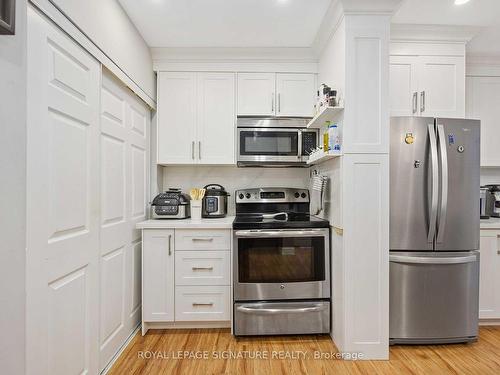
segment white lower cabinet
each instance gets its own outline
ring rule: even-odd
[[[481,230],[480,243],[480,283],[479,306],[479,319],[500,319],[500,230]]]
[[[187,322],[219,322],[227,324],[230,319],[231,291],[231,229],[207,229],[203,228],[185,229],[143,229],[143,334],[150,328],[162,328],[175,327],[175,322],[182,322],[185,328]],[[166,323],[163,327],[160,323]]]

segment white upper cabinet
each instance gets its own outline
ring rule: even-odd
[[[243,116],[274,116],[275,112],[275,73],[238,73],[238,115]]]
[[[499,145],[500,135],[500,77],[467,77],[467,117],[481,120],[481,166],[486,167],[500,167],[500,149]]]
[[[291,117],[312,117],[314,103],[315,85],[315,74],[301,73],[238,73],[237,115],[242,116],[268,116]]]
[[[390,92],[391,114],[393,116],[409,116],[416,115],[418,111],[418,86],[417,75],[418,65],[415,57],[411,56],[392,56],[390,59]]]
[[[463,118],[465,115],[465,62],[463,57],[437,56],[423,56],[419,58],[419,78],[420,102],[420,112],[421,116],[442,117]]]
[[[465,114],[465,58],[461,56],[390,56],[390,110],[391,116],[417,116],[463,118]]]
[[[276,88],[277,96],[276,115],[279,116],[302,117],[312,117],[313,113],[315,86],[315,78],[313,74],[284,74],[278,73],[276,76]]]
[[[233,73],[160,72],[158,78],[158,164],[235,164],[235,77]]]
[[[159,72],[158,78],[158,163],[163,164],[190,164],[195,162],[196,134],[196,73],[186,72]]]
[[[235,77],[233,73],[198,73],[197,83],[198,82],[197,96],[198,98],[197,140],[198,138],[197,150],[198,162],[202,164],[235,164],[235,149],[234,145],[235,129]]]

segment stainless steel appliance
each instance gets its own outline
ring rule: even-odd
[[[233,223],[234,247],[233,263],[234,321],[234,335],[254,335],[328,333],[330,329],[330,266],[329,221],[309,215],[309,192],[305,189],[279,188],[257,188],[236,191],[236,217]]]
[[[169,188],[169,190],[156,196],[151,204],[151,211],[153,219],[184,219],[190,217],[190,207],[189,203],[190,199],[189,195],[183,193],[178,189]]]
[[[216,184],[210,184],[203,187],[206,191],[202,201],[202,217],[207,218],[221,218],[226,216],[227,212],[227,206],[229,194],[222,185]]]
[[[495,199],[493,194],[488,187],[482,186],[480,189],[480,218],[483,219],[488,219],[493,215],[495,207]]]
[[[480,212],[477,208],[480,171],[480,122],[475,120],[411,117],[392,117],[391,124],[390,169],[390,343],[441,343],[473,341],[477,339],[478,329],[479,260],[479,234]]]
[[[489,184],[491,185],[486,185],[484,186],[488,189],[490,193],[490,197],[491,201],[488,206],[488,212],[489,216],[498,218],[499,216],[500,218],[500,185]]]
[[[305,167],[310,152],[317,147],[318,141],[318,129],[307,129],[308,119],[302,118],[259,118],[239,117],[237,124],[237,141],[238,153],[237,162],[238,166],[253,166],[276,167],[294,166]]]

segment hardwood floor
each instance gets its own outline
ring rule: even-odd
[[[480,327],[480,337],[477,343],[428,346],[393,346],[390,350],[390,361],[347,361],[335,359],[314,359],[315,352],[327,353],[336,352],[336,348],[328,336],[307,336],[234,338],[228,329],[152,330],[144,337],[137,334],[111,369],[108,374],[180,374],[184,375],[199,374],[264,374],[268,375],[281,374],[436,374],[500,374],[500,326]],[[252,358],[241,358],[221,359],[220,357],[229,353]],[[295,354],[295,358],[278,359],[279,355],[285,356]],[[181,358],[195,355],[210,359]],[[263,358],[267,353],[267,359],[254,358],[259,352]]]

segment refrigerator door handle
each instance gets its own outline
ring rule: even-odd
[[[445,228],[446,224],[447,209],[448,199],[448,166],[446,145],[446,141],[445,137],[444,128],[442,124],[437,124],[438,135],[439,147],[441,163],[441,203],[439,215],[439,219],[437,233],[437,243],[442,243],[444,239]]]
[[[430,142],[431,159],[432,177],[431,203],[431,207],[429,223],[428,236],[428,243],[432,243],[434,239],[436,232],[437,215],[438,207],[438,182],[439,178],[438,169],[438,161],[437,142],[435,130],[433,124],[428,124],[428,131]]]
[[[477,261],[476,255],[472,255],[452,257],[422,257],[399,255],[394,255],[390,254],[390,262],[408,263],[415,264],[458,264],[471,263]]]

